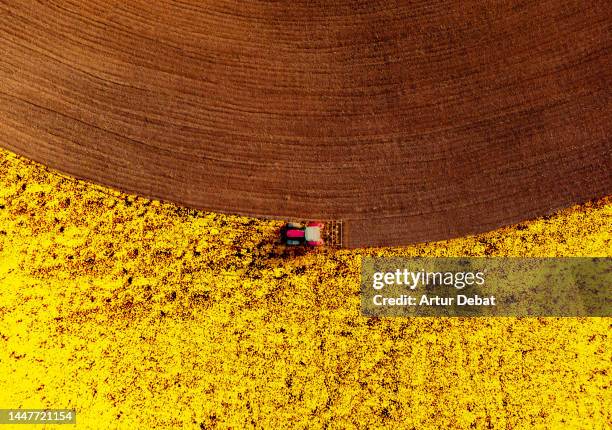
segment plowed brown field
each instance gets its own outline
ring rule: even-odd
[[[215,211],[287,218],[343,220],[346,246],[395,245],[477,232],[546,213],[564,206],[612,193],[612,94],[612,7],[609,0],[477,1],[268,1],[246,2],[219,0],[104,1],[100,0],[50,1],[0,0],[0,145],[65,172],[124,190]]]

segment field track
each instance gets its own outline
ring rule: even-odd
[[[70,174],[129,191],[207,210],[278,218],[342,220],[345,246],[399,245],[484,231],[612,193],[612,7],[609,0],[475,1],[320,1],[135,0],[130,2],[93,0],[55,1],[0,0],[0,146]]]

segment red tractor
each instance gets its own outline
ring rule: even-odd
[[[281,241],[287,245],[294,246],[305,245],[313,247],[320,246],[324,244],[322,237],[323,222],[308,222],[307,224],[297,223],[287,223],[281,230]]]

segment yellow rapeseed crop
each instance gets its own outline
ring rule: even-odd
[[[221,428],[300,429],[304,428],[481,429],[605,429],[611,425],[609,318],[474,318],[368,319],[359,315],[360,262],[363,255],[442,256],[522,255],[537,256],[607,256],[611,255],[612,199],[605,199],[534,221],[476,236],[402,248],[289,252],[276,245],[279,222],[188,210],[170,204],[127,195],[63,176],[5,151],[0,151],[0,408],[75,408],[78,429]]]

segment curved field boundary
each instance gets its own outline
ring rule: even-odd
[[[343,245],[348,247],[398,245],[475,233],[545,214],[572,204],[612,194],[611,106],[612,64],[611,8],[608,0],[587,1],[483,2],[294,1],[290,2],[180,1],[144,2],[0,0],[0,145],[67,173],[130,192],[212,211],[287,219],[343,220]]]

